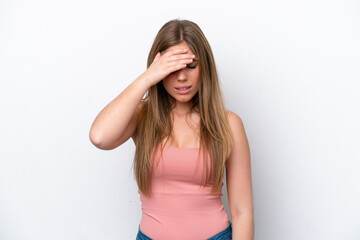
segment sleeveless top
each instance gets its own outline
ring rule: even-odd
[[[155,240],[204,240],[225,229],[228,225],[228,217],[221,200],[222,193],[214,194],[210,194],[212,185],[201,186],[201,181],[205,182],[205,170],[203,174],[203,153],[201,148],[179,148],[165,145],[163,151],[163,157],[160,158],[161,151],[160,147],[156,155],[156,160],[161,161],[158,163],[155,161],[152,177],[152,197],[147,197],[138,189],[141,202],[142,216],[140,224],[140,230],[146,235]],[[209,155],[207,151],[208,159],[208,168],[210,171],[210,164]],[[200,151],[198,160],[197,158],[199,149]]]

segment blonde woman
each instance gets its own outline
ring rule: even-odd
[[[154,41],[147,60],[147,70],[136,79],[98,114],[92,125],[89,136],[92,143],[100,149],[109,150],[120,146],[131,137],[136,147],[133,166],[142,208],[142,216],[136,238],[138,240],[223,240],[227,239],[242,240],[252,240],[254,228],[250,152],[246,135],[241,118],[236,114],[225,109],[213,55],[209,43],[198,25],[192,21],[175,19],[168,22],[160,29]],[[225,170],[231,221],[229,220],[221,201],[223,180]]]

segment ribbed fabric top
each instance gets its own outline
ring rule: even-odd
[[[224,209],[221,199],[222,193],[216,194],[210,194],[212,185],[200,186],[203,172],[203,155],[202,148],[199,155],[200,159],[197,165],[197,159],[199,148],[178,148],[170,146],[164,146],[163,157],[160,162],[154,170],[152,178],[152,188],[153,196],[147,197],[138,189],[141,201],[142,215],[140,226],[140,230],[146,235],[155,240],[204,240],[225,229],[228,225],[228,216]],[[161,151],[159,150],[156,155],[158,161]],[[208,165],[210,170],[210,162],[208,159]]]

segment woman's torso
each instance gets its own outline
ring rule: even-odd
[[[153,194],[150,198],[144,195],[138,190],[140,196],[142,211],[142,216],[140,224],[140,230],[149,237],[156,240],[171,240],[182,239],[193,240],[205,239],[219,232],[228,226],[228,217],[224,209],[221,199],[222,193],[214,194],[210,194],[212,185],[201,186],[204,181],[203,153],[201,148],[199,162],[197,159],[199,148],[180,148],[164,145],[163,158],[159,158],[161,152],[160,147],[156,158],[159,162],[155,168],[152,177],[152,190]],[[210,169],[210,162],[208,161],[208,166]]]

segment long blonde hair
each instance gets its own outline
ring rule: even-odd
[[[211,48],[206,38],[198,25],[188,20],[183,20],[175,19],[166,23],[159,31],[154,41],[148,56],[147,67],[151,65],[157,53],[177,44],[184,41],[188,44],[190,48],[198,58],[198,62],[200,69],[199,79],[201,83],[198,93],[192,99],[192,109],[198,112],[200,116],[200,149],[203,149],[203,153],[204,159],[203,163],[206,174],[205,184],[213,183],[211,194],[221,192],[222,182],[224,175],[226,160],[230,154],[232,148],[231,131],[228,121],[223,99],[219,84],[218,76]],[[149,88],[143,99],[143,106],[139,113],[134,138],[136,149],[134,159],[134,175],[140,191],[147,196],[152,195],[151,186],[151,179],[154,167],[154,160],[157,149],[161,146],[162,140],[171,136],[172,128],[172,122],[170,117],[171,109],[174,105],[175,99],[167,93],[161,81]],[[206,150],[210,157],[211,168],[209,173],[206,156]]]

